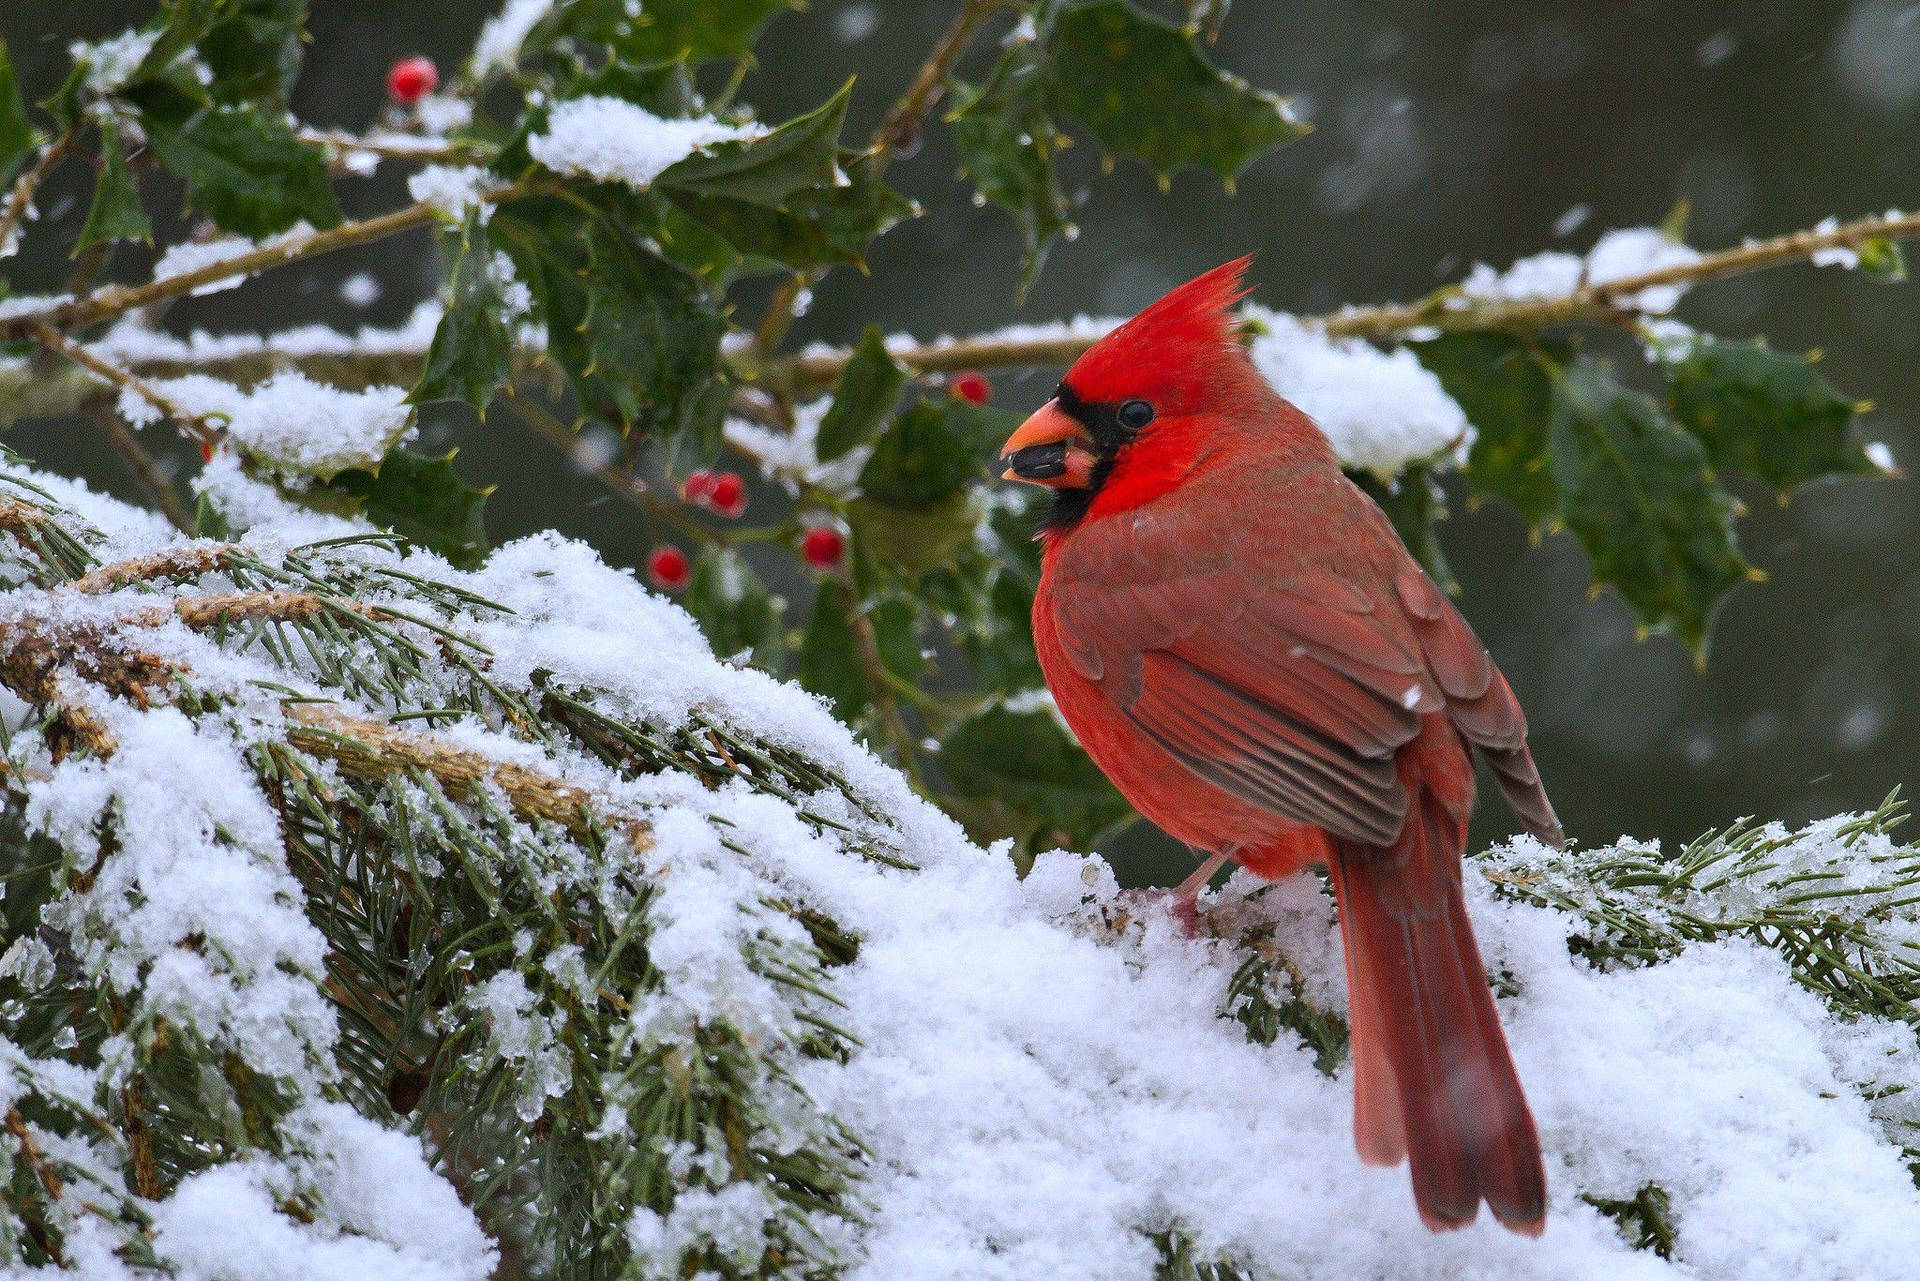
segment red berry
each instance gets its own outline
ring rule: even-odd
[[[439,81],[438,71],[434,63],[424,56],[416,55],[399,60],[390,68],[387,78],[388,97],[397,105],[407,107],[415,105],[427,94],[435,89]]]
[[[976,405],[983,405],[992,399],[993,391],[992,383],[986,376],[978,371],[968,370],[955,375],[950,384],[952,394],[961,399]]]
[[[652,551],[647,563],[647,572],[653,584],[663,590],[677,592],[685,587],[689,581],[691,568],[689,559],[683,551],[674,546],[661,546]]]
[[[713,473],[704,469],[698,469],[691,472],[684,481],[681,490],[683,499],[688,502],[698,504],[708,501],[711,495],[715,478]]]
[[[830,570],[838,567],[842,562],[845,551],[845,538],[839,531],[828,527],[816,527],[807,530],[802,539],[801,550],[804,559],[812,567],[819,570]]]
[[[720,473],[713,478],[706,495],[708,504],[718,513],[729,518],[737,518],[744,512],[747,502],[746,488],[742,479],[737,473],[729,471]]]
[[[199,446],[203,464],[211,463],[215,452],[215,446],[210,442],[202,442]]]

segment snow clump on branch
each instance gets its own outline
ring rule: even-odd
[[[602,96],[588,96],[561,101],[553,105],[546,131],[531,137],[527,145],[534,159],[555,172],[626,183],[637,188],[647,187],[667,168],[709,146],[725,141],[745,141],[765,136],[766,130],[760,125],[732,125],[707,117],[688,119],[664,119],[624,100]]]

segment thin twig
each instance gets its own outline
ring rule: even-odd
[[[0,341],[32,336],[40,326],[69,331],[78,330],[227,279],[250,275],[329,252],[368,243],[434,222],[442,213],[436,205],[424,201],[376,217],[355,221],[207,264],[195,270],[136,286],[115,285],[0,320]],[[478,199],[496,205],[529,193],[534,187],[523,182],[483,192]]]
[[[639,478],[595,456],[578,431],[567,426],[542,407],[510,385],[506,389],[506,401],[524,424],[567,457],[576,468],[590,475],[625,501],[649,515],[668,521],[689,536],[704,542],[714,541],[713,535],[679,510],[678,504],[661,499]]]
[[[21,228],[36,191],[62,159],[74,149],[76,134],[71,129],[45,149],[35,164],[23,173],[15,183],[0,214],[0,248],[4,248]]]
[[[178,491],[153,457],[138,441],[129,427],[110,406],[97,404],[92,407],[90,415],[121,459],[136,483],[174,527],[191,538],[195,532],[195,521],[182,500]]]
[[[1579,288],[1563,297],[1514,301],[1475,301],[1450,288],[1413,303],[1360,307],[1305,321],[1333,337],[1396,339],[1427,328],[1445,332],[1530,329],[1588,322],[1613,323],[1638,314],[1634,299],[1648,289],[1695,285],[1807,259],[1825,249],[1854,249],[1871,240],[1901,241],[1920,237],[1920,214],[1863,218],[1825,231],[1805,230],[1704,255],[1695,261]],[[1031,339],[988,337],[937,343],[893,350],[894,357],[917,372],[927,373],[1009,366],[1057,366],[1071,363],[1098,339],[1093,334]],[[763,375],[769,383],[785,379],[802,392],[828,387],[851,356],[850,349],[806,354],[770,365]]]
[[[373,138],[341,131],[304,128],[299,132],[302,142],[321,147],[333,155],[358,152],[381,158],[430,164],[459,164],[485,160],[488,150],[472,143],[422,138],[421,143],[436,142],[440,145],[418,145],[403,135],[396,135],[390,140]]]
[[[46,323],[36,323],[28,333],[46,349],[70,360],[113,385],[134,393],[174,423],[193,442],[207,448],[216,445],[223,433],[204,416],[193,414],[156,387],[133,374],[104,360]]]
[[[943,96],[947,81],[959,59],[970,46],[981,25],[1002,6],[1002,0],[964,0],[951,25],[923,63],[906,91],[890,111],[875,134],[874,145],[887,153],[898,154],[908,152],[918,143],[925,119]]]
[[[964,0],[949,27],[922,64],[907,89],[890,110],[874,134],[870,145],[876,178],[893,156],[909,153],[918,142],[926,115],[937,105],[954,66],[969,47],[985,20],[1003,6],[1003,0]],[[770,355],[785,337],[795,319],[798,301],[824,274],[823,268],[795,273],[777,287],[755,329],[755,348],[763,358]]]

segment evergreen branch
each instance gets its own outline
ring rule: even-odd
[[[222,567],[227,557],[243,550],[236,544],[174,546],[148,555],[112,563],[87,572],[72,584],[73,590],[86,594],[97,594],[116,591],[137,582],[196,576]]]
[[[584,789],[519,765],[491,760],[479,753],[441,743],[425,735],[395,730],[389,726],[321,704],[299,703],[288,706],[289,740],[312,754],[332,760],[348,775],[370,781],[415,772],[431,775],[456,798],[467,798],[481,785],[490,783],[505,794],[522,817],[554,823],[579,837],[593,829],[599,803]],[[643,851],[653,844],[648,827],[638,820],[627,820],[622,827],[636,850]]]

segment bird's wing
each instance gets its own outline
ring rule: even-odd
[[[1213,503],[1156,503],[1075,529],[1055,559],[1053,599],[1060,638],[1070,660],[1150,738],[1194,773],[1253,805],[1355,842],[1389,845],[1404,823],[1408,800],[1395,768],[1395,751],[1418,735],[1423,716],[1445,710],[1466,739],[1482,747],[1530,829],[1558,832],[1525,746],[1525,726],[1517,702],[1464,622],[1394,540],[1384,575],[1296,568],[1279,548],[1243,528],[1222,532]]]

